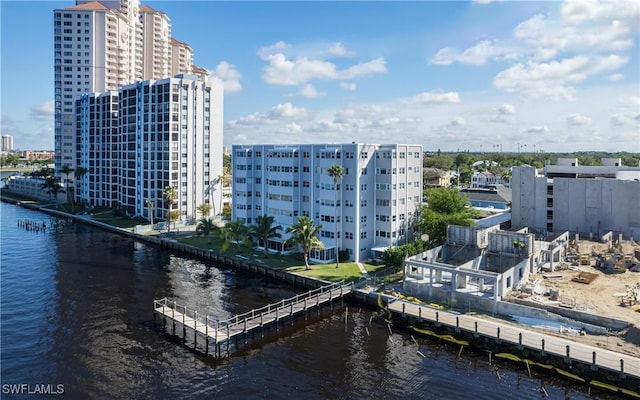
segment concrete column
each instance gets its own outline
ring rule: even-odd
[[[479,290],[481,293],[484,289],[484,278],[480,277],[482,278],[478,278],[478,282]]]
[[[433,280],[433,269],[431,268],[429,268],[430,279],[429,280],[429,297],[431,300],[432,296]]]
[[[457,278],[457,274],[456,272],[452,272],[451,283],[451,300],[454,301],[456,296],[457,284],[456,286]]]

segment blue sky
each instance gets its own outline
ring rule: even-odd
[[[640,5],[636,0],[608,2],[590,1],[480,1],[346,2],[150,1],[141,3],[166,13],[171,20],[173,38],[190,44],[194,51],[194,63],[225,82],[224,145],[258,143],[302,143],[347,142],[424,144],[425,150],[460,151],[532,151],[640,151]],[[22,149],[53,149],[53,10],[72,6],[75,1],[1,1],[1,22],[1,134],[13,134],[15,147]]]

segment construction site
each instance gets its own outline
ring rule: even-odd
[[[632,240],[614,240],[596,241],[577,238],[568,242],[564,259],[552,268],[531,274],[526,281],[504,298],[505,301],[514,301],[520,304],[527,304],[533,307],[541,307],[553,312],[574,311],[582,315],[589,315],[627,322],[629,326],[622,328],[603,324],[609,331],[604,335],[580,335],[576,340],[586,341],[598,346],[609,347],[615,346],[619,351],[640,356],[640,244]],[[563,334],[561,328],[559,334]]]

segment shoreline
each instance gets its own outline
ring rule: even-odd
[[[67,218],[101,228],[148,243],[159,245],[165,248],[183,252],[185,248],[193,248],[188,256],[193,256],[204,261],[197,253],[213,255],[210,252],[170,240],[139,234],[130,229],[116,227],[94,220],[89,216],[81,216],[67,213],[62,211],[49,209],[33,204],[20,204],[19,200],[2,196],[1,200],[16,205],[63,218]],[[588,345],[635,357],[640,361],[640,346],[617,335],[608,336],[604,339],[595,335],[577,335],[569,336],[541,329],[507,320],[507,315],[503,318],[495,317],[485,313],[473,313],[475,317],[509,323],[524,330],[543,333],[558,336]],[[304,283],[286,279],[285,275],[298,275],[283,271],[273,270],[273,276],[291,284],[299,284],[308,285],[307,281],[314,281],[323,286],[326,282],[310,277],[304,277]],[[246,270],[252,270],[248,262],[243,262],[232,257],[224,257],[231,260],[231,267],[240,267]],[[368,297],[378,292],[379,287],[369,287]],[[640,343],[640,329],[632,324],[630,329],[637,331],[636,337]],[[271,268],[263,266],[258,266],[266,270]],[[217,262],[219,257],[216,253],[215,257]],[[190,227],[186,231],[194,228]],[[606,341],[606,345],[602,344]]]

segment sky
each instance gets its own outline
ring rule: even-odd
[[[173,37],[192,46],[195,64],[224,83],[224,145],[229,147],[234,144],[371,143],[396,143],[423,144],[425,151],[543,152],[616,151],[640,152],[640,2],[635,0],[501,1],[482,0],[476,1],[333,1],[225,1],[156,1],[140,2],[170,16]],[[76,1],[0,1],[0,134],[14,136],[14,147],[23,150],[53,150],[53,10],[72,6]]]

